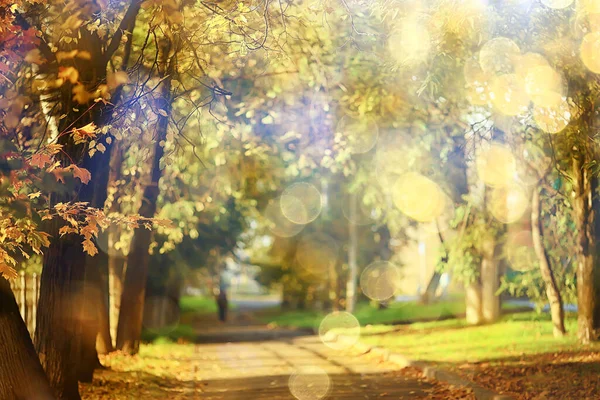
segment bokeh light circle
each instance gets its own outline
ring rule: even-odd
[[[342,211],[344,216],[350,223],[361,226],[373,224],[375,222],[381,219],[385,214],[385,210],[379,207],[372,206],[365,204],[360,195],[358,195],[357,204],[355,214],[350,211],[352,198],[351,194],[346,194],[343,199],[342,204]]]
[[[320,276],[327,273],[328,269],[337,264],[339,248],[335,239],[323,233],[313,233],[308,235],[304,235],[299,241],[296,248],[296,261],[303,272],[313,275]]]
[[[533,245],[532,234],[528,229],[515,232],[508,232],[505,246],[504,247],[506,257],[510,265],[512,270],[523,272],[536,268],[537,258]]]
[[[488,208],[491,213],[498,221],[509,224],[518,221],[523,216],[529,205],[529,200],[527,192],[520,185],[512,184],[504,187],[494,188],[491,192],[488,201]]]
[[[264,217],[266,218],[269,230],[276,236],[287,238],[295,236],[302,231],[305,225],[303,224],[297,224],[291,221],[283,215],[280,205],[280,199],[276,199],[268,203],[263,213]]]
[[[561,98],[559,102],[553,106],[545,107],[535,106],[533,109],[533,118],[539,128],[548,133],[558,133],[564,130],[569,123],[572,116],[570,107],[565,98]]]
[[[397,179],[411,168],[410,160],[411,158],[411,151],[414,151],[409,138],[405,135],[399,132],[392,132],[381,137],[378,142],[377,151],[374,158],[375,170],[376,178],[384,191],[390,191]]]
[[[515,73],[522,78],[526,78],[530,71],[536,67],[549,66],[548,62],[544,56],[538,53],[528,52],[518,57],[515,66]]]
[[[396,294],[401,277],[399,268],[395,265],[386,261],[376,261],[366,267],[361,274],[360,281],[360,286],[363,293],[372,300],[379,301],[384,301],[390,299]]]
[[[306,366],[300,368],[291,375],[288,382],[288,386],[291,394],[298,400],[316,400],[325,398],[328,394],[331,386],[331,380],[326,371],[321,368],[314,366]]]
[[[343,116],[338,124],[337,130],[344,138],[346,140],[349,152],[353,154],[362,154],[371,150],[377,142],[378,136],[378,127],[376,122],[372,119],[363,117],[364,118],[354,118],[347,116]]]
[[[524,82],[515,74],[504,74],[496,77],[492,80],[490,90],[490,95],[492,103],[497,110],[505,115],[514,116],[523,113],[527,108],[529,104],[529,97],[525,89]]]
[[[335,311],[324,317],[319,326],[319,336],[322,342],[328,347],[335,350],[345,350],[351,348],[360,339],[360,324],[356,317],[352,314],[344,311]]]
[[[589,15],[590,14],[600,14],[600,1],[598,0],[579,0],[579,4],[584,12]]]
[[[591,72],[596,73],[600,73],[600,32],[597,31],[586,34],[583,39],[580,48],[580,55],[583,63]]]
[[[530,69],[525,77],[525,90],[535,104],[542,107],[552,107],[556,105],[566,93],[566,84],[562,76],[553,68],[548,65],[543,66],[537,66]]]
[[[498,143],[493,143],[486,149],[484,149],[477,154],[476,164],[476,168],[479,178],[487,185],[493,187],[500,187],[505,186],[514,180],[516,173],[516,159],[508,147]]]
[[[401,22],[400,27],[393,33],[389,39],[389,49],[392,55],[400,64],[410,66],[418,65],[427,59],[431,48],[431,37],[424,23],[414,18],[408,18]]]
[[[291,185],[285,189],[280,198],[280,205],[282,213],[287,219],[296,224],[307,224],[315,220],[320,214],[322,207],[322,198],[318,189],[312,184],[304,182],[300,182]]]
[[[520,55],[520,50],[517,44],[513,41],[505,37],[499,37],[490,40],[483,45],[479,53],[479,63],[484,73],[492,75],[507,74],[514,72],[515,65]]]
[[[393,201],[396,207],[402,212],[414,220],[421,222],[429,222],[441,215],[445,207],[445,197],[438,184],[422,175],[415,172],[407,172],[398,178],[392,189]]]
[[[542,3],[546,6],[550,8],[557,9],[563,9],[568,7],[572,4],[574,0],[541,0]]]

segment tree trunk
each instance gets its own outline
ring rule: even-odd
[[[496,293],[499,288],[499,278],[498,261],[495,256],[495,240],[490,238],[485,241],[483,245],[481,272],[482,314],[484,323],[492,323],[497,321],[500,315],[500,298]]]
[[[109,272],[109,311],[110,333],[113,347],[116,347],[117,330],[119,318],[122,294],[123,292],[123,281],[126,268],[126,260],[124,256],[113,254],[109,255],[108,274]]]
[[[358,274],[357,258],[358,244],[357,225],[355,221],[357,220],[358,197],[357,193],[350,193],[350,199],[349,210],[350,218],[348,218],[349,235],[348,254],[348,265],[349,269],[346,287],[346,311],[350,313],[354,312],[356,300],[356,290]]]
[[[4,400],[49,400],[54,399],[49,383],[36,353],[26,326],[20,315],[19,309],[8,282],[0,275],[0,398]]]
[[[149,255],[149,248],[152,237],[152,231],[142,227],[135,230],[127,260],[127,268],[124,281],[117,335],[117,348],[129,354],[134,354],[138,352],[142,328],[146,282],[148,273]],[[162,97],[157,105],[158,109],[166,110],[167,116],[158,115],[157,132],[151,174],[151,181],[144,191],[142,204],[139,210],[139,215],[148,218],[154,217],[157,205],[157,200],[159,193],[159,182],[162,173],[160,163],[164,153],[163,145],[167,134],[171,104],[170,94],[171,88],[170,73],[163,83]],[[174,59],[169,63],[173,65]]]
[[[531,217],[531,228],[534,248],[538,259],[542,276],[546,286],[546,292],[550,306],[551,316],[553,324],[553,332],[555,337],[562,337],[566,332],[564,324],[564,314],[562,298],[555,279],[546,250],[543,244],[543,228],[541,218],[541,201],[538,189],[534,188],[532,196]]]
[[[483,320],[482,301],[482,286],[478,278],[477,280],[473,282],[466,285],[465,287],[466,313],[466,320],[469,325],[477,325],[481,324]]]
[[[595,244],[595,213],[591,203],[594,192],[592,174],[590,170],[585,166],[586,162],[584,155],[580,153],[573,158],[573,170],[575,198],[573,203],[573,207],[578,230],[578,239],[577,254],[578,258],[577,273],[578,323],[578,338],[583,343],[588,343],[596,339],[594,313],[596,304],[595,277],[595,257],[596,253]]]
[[[435,298],[435,294],[439,286],[442,274],[436,268],[431,278],[428,283],[424,292],[421,297],[421,302],[425,304],[430,304],[431,300]],[[436,219],[436,225],[439,241],[440,239],[440,244],[444,253],[441,260],[442,264],[447,264],[448,258],[446,247],[446,243],[441,232],[438,221]]]
[[[84,289],[84,273],[85,255],[82,248],[80,239],[70,234],[62,238],[52,240],[49,248],[45,250],[38,308],[35,343],[43,367],[56,394],[59,399],[80,399],[78,388],[78,369],[81,346],[80,345],[81,325],[85,323],[86,313],[82,303],[85,296]],[[60,221],[52,220],[49,232],[53,232],[55,238],[59,236],[58,229],[62,225]]]

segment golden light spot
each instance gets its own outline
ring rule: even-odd
[[[596,73],[600,73],[600,32],[592,32],[587,34],[586,34],[582,41],[580,49],[580,55],[582,60],[584,64],[591,72]]]
[[[366,205],[362,200],[361,196],[359,194],[355,213],[351,212],[351,208],[350,204],[352,200],[350,195],[345,195],[342,204],[342,211],[345,218],[354,225],[369,225],[381,219],[385,213],[384,209],[379,206],[374,206]]]
[[[525,111],[529,104],[529,97],[525,90],[523,82],[516,74],[507,74],[495,77],[492,81],[490,91],[490,96],[493,104],[496,109],[503,114],[511,116],[519,115]]]
[[[439,216],[443,211],[445,206],[443,193],[437,184],[433,181],[415,172],[408,172],[399,177],[392,189],[393,201],[397,208],[406,215],[415,220],[421,222],[428,222],[433,220]]]
[[[582,10],[587,14],[599,14],[600,12],[600,0],[579,0],[579,4]]]
[[[518,57],[515,66],[515,73],[521,77],[526,78],[527,74],[534,68],[538,67],[547,66],[549,65],[547,61],[544,56],[538,53],[528,52]]]
[[[467,101],[474,105],[480,106],[487,105],[491,101],[490,90],[488,85],[486,83],[479,85],[468,85],[466,89],[466,94],[465,94]]]
[[[463,68],[463,72],[465,79],[466,83],[470,85],[481,85],[489,80],[490,76],[483,71],[479,62],[476,58],[469,58],[465,63]]]
[[[282,213],[287,219],[296,224],[307,224],[315,220],[320,214],[322,207],[322,199],[319,191],[313,184],[302,182],[293,184],[284,190],[280,198],[280,205]]]
[[[563,96],[566,95],[566,85],[562,76],[554,69],[548,65],[531,68],[525,78],[525,88],[532,101],[538,106],[545,107],[552,107],[558,104]]]
[[[490,40],[483,45],[479,54],[479,62],[483,72],[493,75],[505,74],[514,72],[515,65],[520,55],[520,50],[517,44],[508,38],[503,37],[499,37]]]
[[[338,259],[338,246],[335,240],[329,236],[323,233],[315,233],[309,235],[303,236],[298,243],[296,251],[296,260],[301,270],[309,274],[314,275],[321,276],[327,273],[330,267],[335,266]]]
[[[267,222],[269,230],[275,235],[277,236],[286,238],[295,236],[302,231],[305,225],[303,224],[298,224],[294,223],[284,216],[280,204],[280,199],[278,199],[269,202],[266,207],[263,214]]]
[[[360,324],[354,315],[345,311],[340,312],[336,311],[325,316],[321,322],[319,328],[319,336],[322,342],[327,346],[335,350],[343,350],[351,348],[358,340],[360,336]]]
[[[524,272],[535,268],[537,264],[537,259],[533,245],[531,231],[526,230],[515,232],[509,232],[506,243],[504,247],[506,257],[508,260],[512,269],[516,271]]]
[[[374,159],[376,178],[384,191],[390,191],[397,179],[403,174],[411,168],[410,159],[410,155],[414,148],[410,144],[410,140],[403,135],[397,132],[393,132],[381,137],[378,143],[378,147]]]
[[[557,9],[562,9],[570,6],[573,2],[573,0],[541,0],[542,3],[546,6],[550,8]]]
[[[400,23],[400,27],[393,33],[389,39],[389,49],[393,57],[402,65],[413,66],[417,65],[425,61],[429,54],[431,47],[431,37],[424,23],[416,18],[407,18]]]
[[[564,98],[562,98],[556,105],[548,107],[539,107],[537,106],[533,108],[533,118],[539,128],[548,133],[558,133],[565,129],[571,118],[571,113],[570,108],[567,102]]]
[[[488,203],[488,208],[491,213],[498,221],[509,224],[515,222],[521,218],[527,209],[529,202],[528,196],[525,190],[520,185],[513,184],[504,187],[494,188],[491,192]]]
[[[477,154],[476,164],[476,168],[478,176],[486,185],[494,187],[501,187],[506,186],[512,182],[516,174],[516,161],[514,156],[508,147],[494,142],[489,148],[483,150]]]
[[[346,140],[350,153],[355,154],[361,154],[370,151],[376,144],[378,136],[378,128],[376,122],[371,119],[362,117],[358,119],[347,116],[344,116],[338,124],[337,131]]]
[[[360,284],[362,292],[368,297],[373,300],[380,301],[384,301],[393,297],[397,293],[399,282],[401,278],[400,271],[397,266],[389,262],[383,261],[377,261],[372,263],[363,270],[360,279]]]
[[[288,382],[288,386],[291,394],[298,400],[317,400],[325,398],[329,392],[331,384],[331,380],[326,371],[321,368],[314,366],[306,366],[300,368],[291,375]]]
[[[483,71],[478,60],[474,58],[470,58],[465,63],[463,69],[466,85],[466,97],[469,102],[474,105],[486,105],[490,100],[489,84],[490,76]]]

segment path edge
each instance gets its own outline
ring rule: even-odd
[[[497,393],[481,386],[455,373],[431,364],[422,361],[412,360],[402,354],[393,352],[386,348],[377,346],[373,346],[360,342],[356,342],[353,347],[358,351],[364,354],[369,354],[378,358],[383,361],[392,363],[402,368],[409,367],[414,367],[420,370],[423,377],[429,379],[433,379],[458,387],[468,388],[472,390],[477,400],[517,400],[513,396]]]

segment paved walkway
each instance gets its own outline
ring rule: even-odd
[[[369,356],[359,354],[355,351],[332,350],[322,344],[318,337],[312,336],[286,341],[267,341],[250,343],[206,344],[194,346],[201,362],[195,374],[201,382],[200,390],[202,399],[210,400],[225,399],[288,399],[313,400],[326,397],[332,399],[373,399],[377,398],[406,399],[426,398],[430,384],[413,378],[408,378],[398,372],[398,367],[390,363],[381,363]]]

